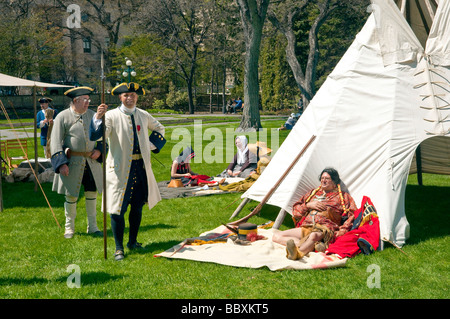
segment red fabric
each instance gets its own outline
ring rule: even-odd
[[[374,251],[378,248],[380,239],[379,220],[376,215],[371,215],[370,220],[359,226],[359,227],[348,232],[342,236],[336,238],[334,242],[330,244],[326,252],[328,254],[337,254],[342,258],[353,257],[361,252],[357,244],[357,240],[360,238],[367,240],[372,246]],[[366,204],[373,205],[369,197],[364,196],[362,200],[361,206],[355,213],[355,219],[358,219],[359,215],[363,214]]]
[[[214,181],[208,181],[209,178],[210,180],[210,176],[204,175],[193,175],[190,177],[191,181],[193,181],[197,180],[197,186],[200,183],[210,184],[217,183],[213,180]]]

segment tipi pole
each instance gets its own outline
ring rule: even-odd
[[[296,157],[290,165],[277,182],[253,211],[248,215],[236,221],[229,223],[229,225],[238,225],[241,223],[245,222],[251,217],[255,215],[260,211],[263,206],[270,198],[285,178],[298,161],[315,139],[316,137],[317,136],[313,135],[308,142]]]
[[[106,127],[105,114],[102,118],[102,156],[103,182],[102,199],[103,199],[102,203],[103,207],[103,237],[104,255],[104,259],[107,260],[107,224],[106,217],[107,219],[106,212],[107,208],[106,183]],[[101,83],[102,87],[101,98],[101,104],[105,104],[105,82],[104,67],[103,52],[102,48],[101,63]]]
[[[422,164],[421,153],[421,149],[420,145],[419,145],[416,150],[416,165],[417,171],[418,185],[421,186],[423,185],[422,178]]]
[[[245,198],[236,209],[232,215],[231,215],[230,219],[231,219],[237,216],[243,208],[250,200],[249,198]]]
[[[287,214],[287,211],[285,209],[281,209],[274,223],[273,228],[275,229],[279,229],[285,218]]]
[[[36,102],[37,97],[36,90],[37,90],[35,85],[33,88],[33,100],[34,120],[34,151],[35,157],[34,155],[35,163],[35,171],[38,175],[39,170],[38,161],[38,155],[37,136],[37,100]],[[37,192],[38,186],[38,182],[36,178],[35,183],[35,189],[34,187],[35,192]]]

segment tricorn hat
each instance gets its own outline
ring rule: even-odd
[[[82,87],[78,87],[70,89],[64,93],[64,94],[72,99],[73,99],[79,96],[85,95],[89,95],[95,90],[89,87],[83,86]]]
[[[134,92],[138,94],[139,95],[145,95],[145,91],[139,84],[132,82],[128,83],[122,83],[112,89],[111,94],[114,95],[119,95],[123,93],[127,93]]]
[[[47,97],[43,97],[39,99],[38,102],[41,103],[48,103],[52,102],[52,99]]]

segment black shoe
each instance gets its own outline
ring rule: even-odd
[[[139,249],[143,248],[141,243],[136,242],[132,244],[128,243],[127,242],[127,247],[131,250],[135,249]]]
[[[368,255],[372,254],[374,251],[373,246],[366,240],[362,238],[360,238],[357,240],[357,244],[363,254]]]
[[[94,237],[103,237],[103,232],[99,230],[93,233],[90,233],[90,235],[92,235]]]
[[[124,251],[122,250],[116,250],[115,255],[114,253],[114,258],[116,261],[120,261],[124,259],[125,255],[124,257]]]

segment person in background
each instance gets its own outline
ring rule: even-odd
[[[236,154],[234,155],[233,160],[224,171],[216,176],[221,177],[240,177],[244,178],[248,177],[250,173],[256,169],[258,160],[255,154],[249,151],[247,137],[245,136],[237,136],[235,139],[235,143],[237,150]]]
[[[49,137],[50,139],[53,122],[58,112],[53,108],[49,107],[49,105],[52,101],[52,99],[47,97],[43,97],[38,100],[40,104],[41,110],[37,114],[37,128],[41,130],[40,135],[40,142],[44,149],[44,158],[51,158],[49,147],[47,147],[48,141]]]
[[[195,153],[192,148],[189,146],[183,150],[177,158],[173,161],[171,169],[171,179],[180,179],[184,186],[189,186],[192,182],[191,176],[197,175],[192,170],[190,164],[190,160],[195,157]]]
[[[231,106],[232,113],[237,113],[235,112],[243,107],[243,102],[241,98],[242,97],[238,97],[234,102],[235,104]]]
[[[297,122],[300,116],[300,114],[298,113],[291,113],[291,114],[284,124],[277,130],[292,130],[295,125]]]

